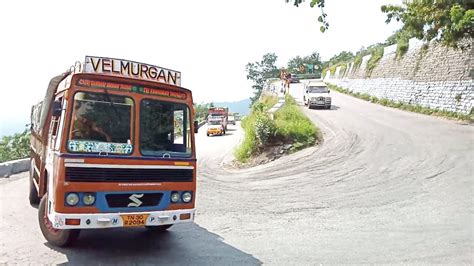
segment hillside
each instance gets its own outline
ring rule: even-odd
[[[238,113],[241,115],[248,115],[250,111],[250,99],[245,99],[240,101],[230,102],[214,102],[215,107],[216,106],[229,107],[229,111],[233,113],[237,112]]]

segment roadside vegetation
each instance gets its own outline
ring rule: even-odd
[[[402,22],[402,27],[398,30],[384,42],[372,45],[367,48],[363,47],[354,55],[348,52],[342,52],[323,64],[323,76],[327,74],[328,69],[333,76],[337,67],[346,65],[351,62],[354,62],[352,71],[359,69],[362,63],[362,58],[368,54],[372,55],[367,63],[366,71],[367,77],[370,77],[371,73],[383,55],[383,49],[388,46],[396,44],[396,52],[395,59],[398,60],[402,59],[409,49],[409,39],[414,38],[424,41],[424,51],[432,40],[441,43],[446,46],[456,48],[463,48],[468,47],[472,43],[468,39],[474,37],[474,5],[469,1],[431,1],[409,1],[405,2],[401,5],[385,5],[381,7],[381,11],[387,15],[386,24],[394,20]],[[341,69],[340,75],[346,72]]]
[[[400,4],[396,5],[381,5],[381,12],[386,14],[386,23],[393,21],[401,22],[402,26],[401,30],[405,34],[418,39],[427,42],[434,40],[438,41],[450,47],[463,47],[462,39],[467,38],[472,38],[474,35],[474,3],[470,0],[445,0],[441,1],[431,0],[426,0],[422,1],[404,1]],[[317,20],[320,24],[320,32],[324,32],[329,29],[328,16],[324,10],[326,1],[336,1],[334,0],[310,0],[309,3],[310,7],[319,9],[320,13]],[[400,50],[396,52],[401,54],[408,49],[407,43],[402,40],[398,42]],[[304,0],[285,0],[286,3],[291,3],[297,7],[303,4]]]
[[[292,145],[287,151],[293,152],[315,144],[318,138],[319,131],[305,115],[301,111],[292,97],[287,95],[285,99],[285,104],[274,115],[273,120],[267,111],[277,102],[278,98],[274,96],[263,95],[260,100],[253,105],[251,114],[242,120],[242,125],[245,136],[242,142],[235,151],[235,156],[238,161],[243,163],[247,162],[250,158],[269,151],[269,147],[288,145]]]
[[[195,116],[195,120],[199,122],[204,121],[207,117],[208,111],[210,107],[214,107],[214,104],[212,103],[204,103],[198,104],[194,103]]]
[[[385,98],[381,99],[370,95],[366,93],[360,93],[351,91],[328,83],[328,87],[333,90],[367,101],[385,106],[399,109],[412,112],[442,117],[472,122],[474,119],[474,110],[471,109],[470,114],[465,114],[454,112],[437,109],[430,108],[419,105],[414,105],[406,103],[393,101]]]
[[[26,130],[21,133],[17,133],[13,135],[7,136],[3,136],[0,142],[0,163],[12,160],[21,159],[29,157],[30,147],[30,134],[29,130]]]

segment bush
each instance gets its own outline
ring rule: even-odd
[[[354,65],[353,70],[354,70],[358,69],[361,65],[363,56],[365,56],[361,53],[360,53],[358,54],[357,54],[354,60]]]
[[[255,126],[256,140],[258,141],[258,145],[261,146],[267,145],[269,140],[273,135],[274,137],[275,129],[275,124],[273,120],[265,113],[260,112],[262,113],[257,113],[255,121]]]
[[[403,57],[403,55],[405,55],[408,50],[409,46],[409,42],[408,38],[401,38],[397,40],[396,58],[399,59]]]
[[[378,62],[383,56],[384,51],[384,47],[382,46],[378,46],[374,48],[373,48],[371,52],[371,56],[367,63],[367,69],[366,67],[367,75],[370,76],[373,70],[376,66]]]
[[[241,123],[241,125],[244,130],[244,138],[241,144],[235,151],[235,157],[240,161],[245,162],[254,154],[257,149],[256,140],[257,142],[255,127],[255,114],[252,113],[244,118]]]

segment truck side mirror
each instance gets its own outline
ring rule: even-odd
[[[57,117],[61,116],[62,110],[62,102],[60,101],[54,101],[52,105],[52,115],[53,117]]]
[[[198,133],[198,128],[199,126],[198,121],[194,121],[194,133]]]

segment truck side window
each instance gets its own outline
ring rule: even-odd
[[[59,119],[59,122],[56,129],[56,133],[55,149],[56,150],[58,151],[60,148],[61,143],[62,139],[62,134],[64,122],[64,117],[65,111],[67,108],[67,100],[60,98],[62,99],[58,99],[62,102],[62,111],[61,116],[57,119]]]
[[[53,149],[54,146],[54,150],[58,150],[61,140],[57,137],[60,125],[61,124],[62,125],[61,121],[62,115],[58,117],[53,117],[51,118],[50,131],[50,144]],[[63,99],[63,98],[56,99],[64,104]]]

